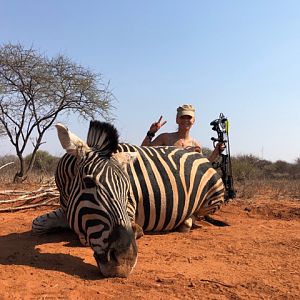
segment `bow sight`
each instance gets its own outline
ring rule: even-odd
[[[221,159],[217,162],[212,162],[214,169],[220,169],[222,174],[222,180],[224,184],[225,188],[225,202],[227,202],[231,199],[235,198],[236,194],[235,190],[233,186],[233,180],[231,163],[230,152],[229,137],[228,133],[229,127],[229,122],[227,118],[220,112],[219,118],[214,120],[210,124],[213,130],[217,132],[218,138],[212,137],[211,139],[215,148],[217,147],[216,143],[225,145],[225,154],[221,152]]]

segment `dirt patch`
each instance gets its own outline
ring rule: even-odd
[[[269,219],[292,220],[296,219],[300,220],[300,212],[299,201],[295,202],[290,202],[286,203],[283,201],[274,201],[272,202],[262,201],[258,203],[256,202],[245,205],[244,210],[248,212],[249,217],[254,216],[252,217],[257,217],[257,215],[261,216],[262,218]]]
[[[244,201],[238,199],[222,208],[214,217],[231,224],[227,227],[208,226],[205,222],[189,233],[172,233],[160,235],[147,235],[138,240],[139,253],[138,262],[132,274],[126,279],[114,278],[110,279],[102,278],[98,271],[90,248],[82,247],[73,233],[69,231],[42,237],[31,236],[31,219],[51,209],[36,209],[0,214],[0,299],[164,299],[298,299],[300,292],[300,261],[300,220],[299,216],[300,202],[287,199],[275,201],[266,197]]]

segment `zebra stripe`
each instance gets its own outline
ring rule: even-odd
[[[46,233],[53,232],[60,229],[66,229],[70,228],[67,220],[65,211],[62,206],[60,208],[40,216],[33,220],[32,225],[32,230],[33,234],[38,235],[44,234]]]
[[[140,147],[127,144],[119,144],[117,152],[138,152],[137,159],[127,167],[127,170],[131,184],[130,196],[131,200],[130,202],[137,203],[136,218],[136,222],[146,231],[163,231],[172,230],[177,227],[194,214],[199,218],[209,213],[213,213],[220,207],[224,200],[224,187],[220,177],[207,159],[198,153],[172,147]]]
[[[209,161],[202,155],[198,153],[172,147],[140,147],[128,144],[118,144],[117,153],[124,152],[131,152],[138,153],[136,160],[128,165],[126,169],[129,177],[130,183],[129,199],[127,205],[127,212],[130,218],[142,227],[144,231],[165,231],[172,230],[177,228],[188,219],[193,216],[200,218],[208,214],[211,214],[218,210],[224,201],[224,188],[222,180]],[[67,154],[60,161],[57,170],[56,177],[56,181],[61,193],[60,201],[63,208],[67,206],[70,193],[70,186],[76,175],[75,158]],[[89,172],[88,166],[84,172]],[[114,190],[111,186],[110,190]]]
[[[69,154],[64,155],[58,165],[55,178],[57,186],[60,191],[61,212],[65,215],[69,225],[78,236],[82,244],[91,246],[94,252],[94,256],[101,271],[104,276],[118,276],[127,277],[137,262],[137,249],[132,224],[127,212],[127,203],[130,184],[128,176],[116,160],[111,159],[111,155],[117,149],[118,141],[118,133],[112,125],[95,121],[91,121],[88,137],[89,144],[85,143],[61,124],[57,125],[59,138],[63,146]],[[54,223],[42,224],[42,219],[48,219],[41,216],[33,221],[33,232],[44,225],[46,231]]]
[[[70,226],[78,236],[82,244],[91,246],[95,254],[94,255],[102,273],[106,276],[128,276],[136,262],[136,249],[131,256],[131,247],[136,248],[134,236],[131,226],[131,221],[127,213],[127,199],[129,188],[129,180],[127,176],[113,160],[109,160],[100,156],[96,153],[92,152],[84,162],[83,167],[79,167],[78,172],[75,177],[67,208],[67,218]],[[111,267],[112,259],[110,259],[106,262],[104,258],[109,256],[110,248],[116,253],[119,251],[119,244],[121,249],[128,248],[130,258],[126,258],[123,264],[129,264],[124,271],[113,270],[115,266]],[[124,228],[127,232],[128,239],[122,245],[123,236],[119,233],[115,233],[116,228]],[[114,234],[121,242],[117,242],[116,246],[112,243]],[[114,264],[120,265],[120,259],[116,258]],[[119,256],[114,253],[114,257]]]
[[[59,160],[56,171],[55,177],[55,181],[58,189],[60,193],[60,203],[65,212],[69,201],[69,196],[71,193],[71,189],[72,187],[71,182],[74,177],[74,174],[78,173],[77,172],[77,159],[74,159],[74,156],[67,154],[65,154],[62,159]],[[69,178],[68,183],[65,181],[65,178]]]
[[[69,199],[73,199],[67,203],[67,218],[70,226],[78,235],[83,244],[93,246],[93,240],[98,237],[103,237],[100,248],[105,249],[108,243],[107,238],[112,227],[116,225],[131,227],[131,223],[126,210],[121,208],[126,207],[126,203],[129,186],[129,181],[127,176],[116,163],[101,156],[96,152],[91,152],[85,160],[82,167],[79,167],[78,171],[74,178]],[[95,233],[95,230],[87,229],[98,225],[103,229]],[[68,183],[63,185],[67,187]],[[65,158],[69,161],[69,157]],[[57,181],[60,179],[57,176]],[[89,226],[86,225],[89,221]]]

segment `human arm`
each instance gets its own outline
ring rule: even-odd
[[[195,140],[194,139],[193,144],[192,151],[198,152],[198,153],[202,154],[202,146]]]
[[[164,141],[163,134],[159,135],[156,139],[152,141],[152,140],[156,133],[167,121],[160,122],[162,121],[162,116],[160,116],[159,120],[151,125],[149,130],[146,135],[141,145],[142,146],[155,146],[164,145],[163,142]]]
[[[211,162],[215,162],[220,155],[224,150],[225,148],[225,144],[221,142],[217,143],[217,144],[215,148],[211,154],[208,159]]]
[[[152,142],[152,137],[149,137],[147,134],[143,141],[141,145],[142,146],[165,146],[167,145],[165,141],[166,139],[166,133],[165,133],[158,135]]]

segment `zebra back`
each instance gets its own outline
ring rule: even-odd
[[[129,203],[135,208],[136,222],[146,231],[158,231],[171,230],[179,226],[180,224],[193,215],[202,216],[214,212],[219,209],[224,200],[224,188],[223,183],[219,175],[208,160],[201,154],[174,147],[141,147],[128,144],[119,144],[117,151],[122,152],[138,152],[137,159],[128,165],[127,170],[131,182],[130,189],[131,187]]]

